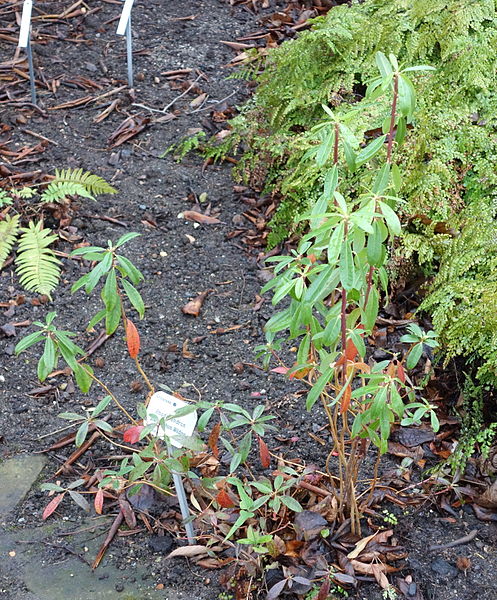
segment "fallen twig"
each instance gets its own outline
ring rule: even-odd
[[[433,545],[429,546],[428,550],[431,551],[443,550],[468,543],[474,539],[478,535],[478,530],[474,529],[468,534],[451,542],[445,544]]]

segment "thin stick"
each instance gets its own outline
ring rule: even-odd
[[[474,539],[478,535],[478,530],[474,529],[467,535],[453,541],[445,544],[435,545],[429,546],[428,550],[431,551],[442,550],[450,548],[468,543]]]
[[[169,104],[164,107],[163,112],[167,112],[169,108],[188,93],[202,77],[202,75],[199,75],[194,81],[185,91],[170,102]]]

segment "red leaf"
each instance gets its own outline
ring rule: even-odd
[[[280,374],[285,374],[288,372],[289,368],[284,366],[281,366],[271,369],[271,372],[274,372]]]
[[[261,464],[263,468],[269,468],[271,460],[271,458],[267,445],[261,437],[258,438],[259,446],[259,452],[260,456]]]
[[[399,362],[398,364],[397,362],[397,375],[401,382],[404,383],[406,382],[406,378],[404,369],[403,365]]]
[[[351,395],[351,387],[349,383],[341,399],[341,404],[340,411],[342,414],[348,411],[350,405]]]
[[[103,489],[99,489],[96,494],[94,501],[94,505],[96,513],[100,515],[102,514],[103,504],[104,500]]]
[[[138,443],[140,434],[144,427],[145,426],[136,425],[138,426],[133,426],[129,428],[124,432],[123,436],[123,440],[128,443],[133,444]]]
[[[234,501],[233,501],[228,493],[223,489],[221,489],[216,496],[216,502],[223,508],[233,508],[235,505]]]
[[[219,454],[218,443],[221,427],[221,423],[217,423],[213,428],[209,436],[208,445],[212,452],[215,458],[218,458]]]
[[[317,596],[316,600],[325,600],[329,597],[330,585],[330,581],[331,580],[327,579],[322,584],[319,590],[318,596]]]
[[[45,508],[43,512],[42,519],[45,520],[54,512],[62,500],[65,494],[65,492],[63,492],[54,497]]]
[[[126,318],[126,340],[129,354],[131,358],[136,359],[138,355],[140,348],[140,339],[139,334],[134,323],[130,320]]]

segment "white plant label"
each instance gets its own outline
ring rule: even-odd
[[[132,8],[134,0],[124,0],[124,4],[118,26],[116,31],[117,35],[125,35],[127,26],[129,21]]]
[[[157,437],[168,436],[172,445],[178,448],[182,447],[181,440],[176,437],[181,436],[189,437],[193,434],[198,417],[196,410],[184,416],[173,418],[168,418],[182,408],[191,405],[188,403],[162,391],[154,393],[149,403],[147,410],[147,417],[145,421],[145,425],[152,424],[163,418],[165,419],[164,428],[159,427]],[[158,419],[152,419],[151,415],[155,415]]]
[[[31,24],[32,4],[32,0],[25,0],[23,6],[20,29],[18,47],[23,48],[27,48],[29,43],[30,29]]]

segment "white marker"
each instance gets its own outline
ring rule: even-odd
[[[164,419],[164,427],[158,427],[157,437],[168,437],[166,441],[169,454],[172,453],[171,445],[181,449],[182,446],[181,437],[189,437],[193,434],[197,420],[197,412],[195,411],[180,417],[168,418],[180,409],[189,405],[189,404],[165,392],[159,391],[154,394],[150,400],[147,410],[147,417],[144,421],[145,425],[151,424],[157,422],[157,420]],[[178,500],[186,531],[189,544],[195,544],[195,535],[192,523],[189,519],[191,516],[186,495],[181,475],[173,470],[172,474]]]
[[[133,88],[133,57],[132,42],[131,19],[131,11],[134,0],[124,0],[124,5],[118,25],[116,33],[119,35],[126,35],[127,57],[127,66],[128,84],[130,88]]]
[[[23,48],[27,48],[29,44],[30,32],[31,21],[32,7],[32,0],[25,0],[23,6],[20,29],[18,47]]]
[[[32,0],[24,0],[23,9],[21,20],[20,32],[19,36],[18,47],[26,49],[28,60],[31,100],[33,104],[37,104],[34,70],[32,52],[30,40],[31,26],[31,17],[33,4]]]
[[[134,1],[135,0],[124,0],[124,4],[118,26],[116,31],[117,35],[125,35],[128,24],[130,19],[131,11]]]

